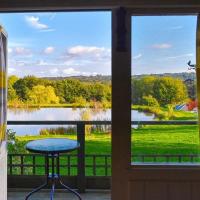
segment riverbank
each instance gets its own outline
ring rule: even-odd
[[[9,103],[8,101],[7,107],[10,108],[94,108],[98,107],[99,108],[110,109],[111,107],[111,103],[107,102],[103,103],[95,102],[91,102],[84,104],[79,103],[57,104],[37,104],[21,103],[17,104]]]
[[[154,107],[139,105],[132,105],[131,108],[133,110],[137,110],[143,112],[154,114],[157,119],[162,120],[197,120],[198,116],[199,115],[195,112],[187,111],[178,111],[173,109],[173,107],[163,108],[165,107]]]

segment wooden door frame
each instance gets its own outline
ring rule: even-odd
[[[0,3],[0,12],[15,12],[54,11],[91,11],[112,10],[112,87],[112,159],[112,200],[132,199],[127,192],[130,188],[129,180],[153,179],[150,174],[154,175],[155,179],[159,179],[157,172],[161,171],[165,179],[169,179],[168,173],[172,176],[177,172],[181,179],[181,174],[184,173],[186,178],[190,178],[196,180],[200,180],[200,176],[199,169],[195,167],[174,167],[164,166],[160,167],[150,166],[131,166],[130,136],[130,124],[131,118],[130,109],[131,101],[130,103],[131,82],[130,47],[131,49],[130,42],[131,38],[130,31],[130,23],[131,25],[130,16],[134,13],[139,15],[146,14],[152,15],[165,14],[184,14],[191,13],[196,14],[200,12],[200,3],[195,0],[151,0],[153,1],[145,0],[134,0],[136,1],[128,0],[121,1],[115,0],[87,1],[79,0],[18,0],[2,0]],[[127,13],[126,18],[128,15],[130,19],[126,19],[125,24],[127,32],[125,38],[127,51],[120,51],[117,49],[119,37],[117,34],[118,21],[117,16],[117,9],[120,6],[126,8]]]
[[[139,182],[134,186],[139,190],[145,190],[145,184],[140,185],[141,182],[150,181],[164,181],[168,182],[177,181],[183,181],[200,182],[200,170],[199,166],[193,165],[164,165],[166,164],[160,165],[131,165],[131,110],[131,67],[131,17],[133,16],[176,15],[198,15],[200,13],[200,9],[176,8],[126,8],[126,18],[124,24],[126,24],[126,45],[127,49],[123,52],[117,51],[117,34],[115,33],[120,22],[117,22],[117,9],[113,11],[113,21],[112,28],[113,32],[112,57],[112,99],[112,176],[112,200],[131,199],[144,199],[146,196],[138,196],[134,194],[130,194],[130,190],[133,189],[130,183],[133,182]],[[199,46],[200,36],[200,17],[198,23],[198,32],[199,36],[197,39]],[[197,80],[200,80],[200,71],[197,71]],[[197,45],[197,55],[200,55],[200,49]],[[197,69],[199,69],[200,62],[197,58]],[[198,88],[199,94],[200,92],[200,86]],[[198,99],[200,99],[200,94],[198,95]]]

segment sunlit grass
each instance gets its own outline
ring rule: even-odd
[[[131,140],[132,144],[131,149],[133,155],[139,155],[143,154],[154,155],[179,154],[189,155],[192,154],[200,154],[199,137],[199,131],[197,125],[146,125],[136,129],[132,129],[132,135]],[[93,133],[89,134],[86,134],[85,143],[85,154],[96,154],[100,155],[107,154],[111,154],[111,134],[105,133]],[[39,136],[17,136],[17,143],[16,143],[18,150],[14,152],[10,150],[9,153],[29,153],[25,149],[25,145],[28,141],[33,140],[45,138],[62,138],[77,139],[76,134],[69,134],[67,135],[61,135]],[[105,175],[105,169],[97,169],[97,175]],[[71,171],[71,175],[77,175],[77,168],[72,166]],[[86,170],[86,175],[92,175],[92,168],[87,167]],[[36,173],[39,174],[43,174],[45,169],[41,168],[37,168]],[[105,160],[100,158],[96,160],[98,164],[105,164]],[[90,158],[86,158],[86,164],[88,165],[93,163],[93,160]],[[76,164],[78,159],[74,156],[71,160],[71,164]],[[67,174],[67,166],[60,170],[62,174]],[[40,164],[45,162],[42,158],[37,158],[37,163]],[[62,157],[61,160],[61,164],[66,165],[66,158]],[[30,164],[32,162],[30,158],[26,158],[25,162]],[[156,162],[165,162],[165,159],[159,158]],[[170,158],[169,162],[176,162],[178,159]],[[137,159],[133,161],[141,161],[140,157]],[[73,153],[74,154],[78,153],[75,150]],[[110,175],[111,174],[110,169],[108,169]],[[123,135],[128,134],[126,133],[122,133]],[[199,159],[194,160],[199,162]],[[109,158],[109,164],[111,161]],[[187,159],[183,160],[187,162]]]

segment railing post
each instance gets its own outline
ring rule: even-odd
[[[80,193],[84,193],[85,191],[86,184],[85,173],[85,123],[83,122],[78,122],[77,127],[77,139],[80,144],[80,148],[78,150],[78,179],[77,183],[78,185],[78,189]]]

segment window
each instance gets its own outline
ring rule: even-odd
[[[200,148],[199,143],[199,130],[197,125],[195,125],[198,117],[197,110],[196,81],[196,73],[194,64],[196,63],[196,36],[197,16],[132,16],[132,95],[131,99],[132,103],[131,111],[132,117],[132,159],[133,163],[188,163],[199,162],[199,152]],[[188,121],[193,121],[194,124],[189,123]]]

